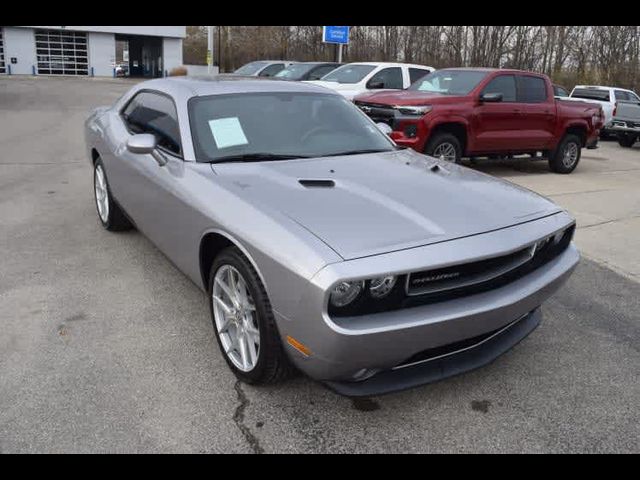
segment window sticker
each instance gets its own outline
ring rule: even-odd
[[[241,145],[245,145],[249,143],[245,135],[241,125],[237,117],[229,117],[209,121],[209,126],[217,146],[220,149]]]

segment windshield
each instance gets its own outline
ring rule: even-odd
[[[322,78],[322,81],[329,81],[344,84],[354,84],[360,82],[367,75],[375,69],[376,67],[372,65],[347,65],[340,67]]]
[[[252,62],[244,65],[233,72],[237,74],[248,75],[252,75],[256,73],[268,64],[268,62],[260,61],[255,61],[257,62]]]
[[[602,101],[606,102],[610,101],[610,95],[608,90],[604,90],[592,88],[575,88],[571,94],[571,98],[578,98],[590,100]]]
[[[292,80],[296,80],[301,78],[308,72],[316,66],[315,64],[310,65],[308,64],[293,64],[283,70],[282,70],[274,76],[278,78],[283,78]]]
[[[326,156],[359,151],[390,151],[395,149],[393,143],[353,104],[341,96],[331,94],[262,92],[194,97],[189,102],[189,113],[193,139],[198,161],[205,162],[223,161],[227,158],[255,155],[291,157],[297,158]]]
[[[444,95],[467,95],[487,76],[488,72],[476,71],[452,70],[440,70],[425,76],[410,86],[409,90],[443,94]]]

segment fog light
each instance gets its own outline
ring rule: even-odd
[[[343,307],[349,304],[355,300],[364,288],[364,281],[357,281],[353,282],[343,281],[331,290],[330,300],[331,304],[336,307]]]
[[[404,132],[405,136],[411,138],[416,137],[417,133],[417,125],[413,124],[409,125],[408,125],[404,128]]]
[[[397,278],[394,276],[384,276],[386,277],[375,278],[370,281],[369,291],[372,297],[377,298],[382,298],[389,294],[393,288],[396,282]]]

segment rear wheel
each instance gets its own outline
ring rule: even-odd
[[[567,174],[572,172],[577,166],[580,160],[581,155],[582,141],[580,137],[574,134],[567,134],[561,141],[555,151],[552,152],[549,158],[549,166],[550,170],[556,173]]]
[[[637,135],[624,133],[622,133],[618,135],[618,142],[620,146],[627,148],[629,148],[633,146],[637,140]]]
[[[429,141],[425,150],[425,154],[446,161],[454,163],[460,163],[462,155],[462,147],[460,141],[455,135],[448,133],[438,133]]]
[[[210,306],[215,333],[219,346],[228,365],[239,379],[249,384],[265,384],[276,383],[291,375],[293,368],[283,349],[266,292],[259,277],[251,264],[236,247],[229,247],[221,252],[214,261],[210,270],[209,289]]]
[[[114,200],[111,193],[107,179],[105,170],[101,158],[98,157],[94,165],[94,192],[97,211],[99,220],[104,228],[111,231],[121,231],[131,229],[132,225]]]

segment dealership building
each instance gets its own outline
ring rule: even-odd
[[[186,26],[0,26],[0,74],[39,75],[110,76],[159,77],[165,76],[172,68],[182,65],[182,42],[186,35]]]

